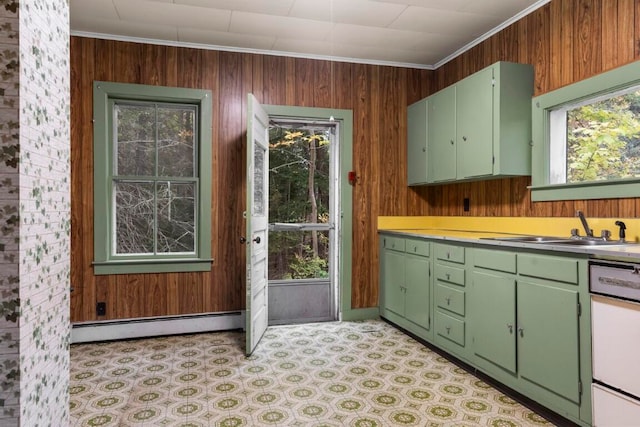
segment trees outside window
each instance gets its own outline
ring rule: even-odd
[[[593,102],[568,110],[566,115],[567,125],[567,171],[566,182],[570,183],[574,182],[595,181],[640,177],[640,91],[634,91]]]
[[[293,127],[275,127],[270,129],[269,214],[269,221],[273,223],[291,223],[324,224],[329,223],[330,128],[310,129],[297,129]],[[329,230],[310,230],[308,231],[285,231],[271,232],[269,240],[269,280],[320,278],[328,278]]]

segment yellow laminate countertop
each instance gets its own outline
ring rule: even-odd
[[[407,237],[420,237],[453,242],[483,244],[513,248],[522,248],[558,252],[583,254],[599,257],[607,257],[632,261],[640,261],[640,220],[633,218],[620,218],[627,226],[627,244],[623,245],[586,246],[546,243],[536,243],[490,240],[494,238],[534,235],[539,236],[553,236],[561,238],[569,238],[572,228],[577,228],[581,236],[585,233],[578,218],[522,218],[500,217],[379,217],[378,227],[379,232],[401,235]],[[611,230],[611,239],[618,240],[618,228],[614,223],[617,219],[605,218],[587,218],[589,226],[594,231],[594,235],[599,236],[602,229]]]

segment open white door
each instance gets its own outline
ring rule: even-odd
[[[253,95],[249,93],[248,98],[247,149],[247,211],[245,212],[247,244],[246,259],[246,354],[251,355],[262,337],[268,325],[268,187],[268,162],[269,158],[268,135],[268,127],[269,117]]]

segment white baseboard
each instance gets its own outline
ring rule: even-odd
[[[170,335],[218,331],[238,329],[243,329],[245,325],[245,319],[244,310],[239,312],[217,313],[211,313],[199,315],[167,317],[157,318],[131,319],[126,320],[73,324],[71,331],[71,344],[77,343],[114,340]]]

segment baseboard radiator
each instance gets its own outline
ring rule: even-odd
[[[151,318],[130,319],[113,321],[78,323],[71,325],[71,344],[138,338],[182,334],[244,329],[245,323],[245,311],[236,312],[210,313],[194,315]]]

